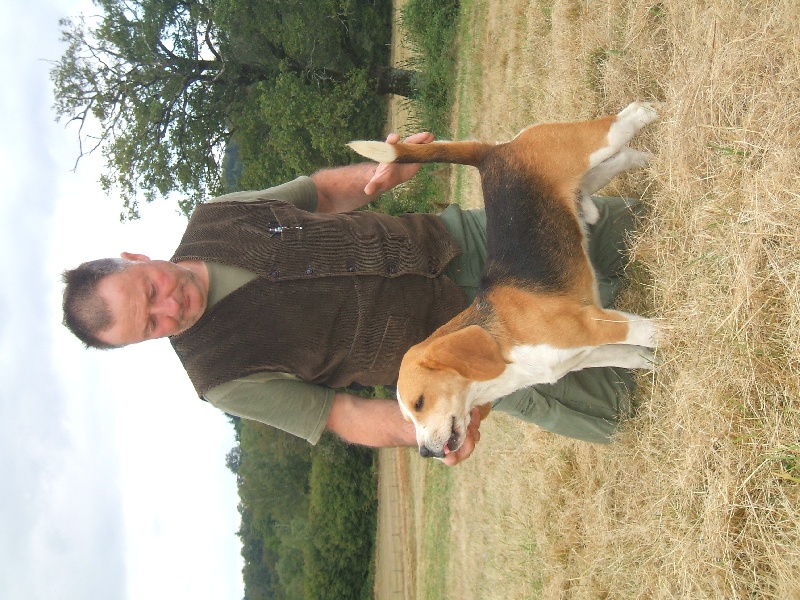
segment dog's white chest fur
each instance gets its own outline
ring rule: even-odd
[[[468,390],[468,407],[477,406],[500,398],[522,388],[544,383],[554,383],[570,372],[588,368],[610,366],[630,369],[645,368],[652,368],[654,358],[652,352],[649,348],[639,345],[643,340],[631,339],[619,344],[608,344],[596,347],[588,346],[564,349],[555,348],[547,345],[522,345],[514,347],[508,355],[510,362],[502,374],[493,380],[472,382]],[[646,321],[639,321],[639,328],[653,327]],[[648,338],[645,343],[655,345],[652,339]]]
[[[497,378],[487,381],[473,382],[470,389],[470,399],[469,406],[475,406],[495,400],[521,388],[544,383],[553,383],[571,371],[576,370],[595,349],[591,347],[560,349],[545,345],[520,345],[511,350],[508,357],[510,362],[503,373]]]

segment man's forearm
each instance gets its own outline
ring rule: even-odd
[[[336,213],[352,211],[365,205],[380,194],[366,195],[363,189],[373,176],[378,165],[374,163],[360,163],[339,168],[322,170],[311,175],[311,179],[316,185],[319,197],[318,212]]]
[[[328,419],[327,428],[348,442],[373,447],[408,447],[417,445],[414,426],[403,418],[396,400],[380,399],[365,399],[347,394],[337,393],[334,399],[334,404]]]

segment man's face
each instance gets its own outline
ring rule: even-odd
[[[113,325],[97,334],[101,341],[117,346],[121,346],[180,333],[196,323],[205,311],[207,304],[208,286],[192,269],[165,261],[153,260],[143,257],[135,260],[123,271],[106,276],[98,282],[96,290],[111,312]]]

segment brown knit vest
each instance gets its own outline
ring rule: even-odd
[[[210,261],[248,269],[259,276],[212,306],[191,329],[170,339],[200,397],[215,385],[262,371],[292,373],[309,382],[341,388],[355,382],[366,385],[395,383],[403,353],[467,306],[464,292],[441,272],[460,251],[438,216],[413,214],[395,217],[369,212],[338,214],[309,213],[282,201],[247,202],[218,202],[198,206],[171,261],[195,260]]]

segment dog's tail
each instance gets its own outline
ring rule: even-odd
[[[401,143],[391,144],[375,141],[354,141],[347,145],[360,155],[380,163],[430,163],[435,162],[460,164],[478,166],[489,152],[496,145],[488,143],[475,141],[435,142],[424,144],[413,144]]]

